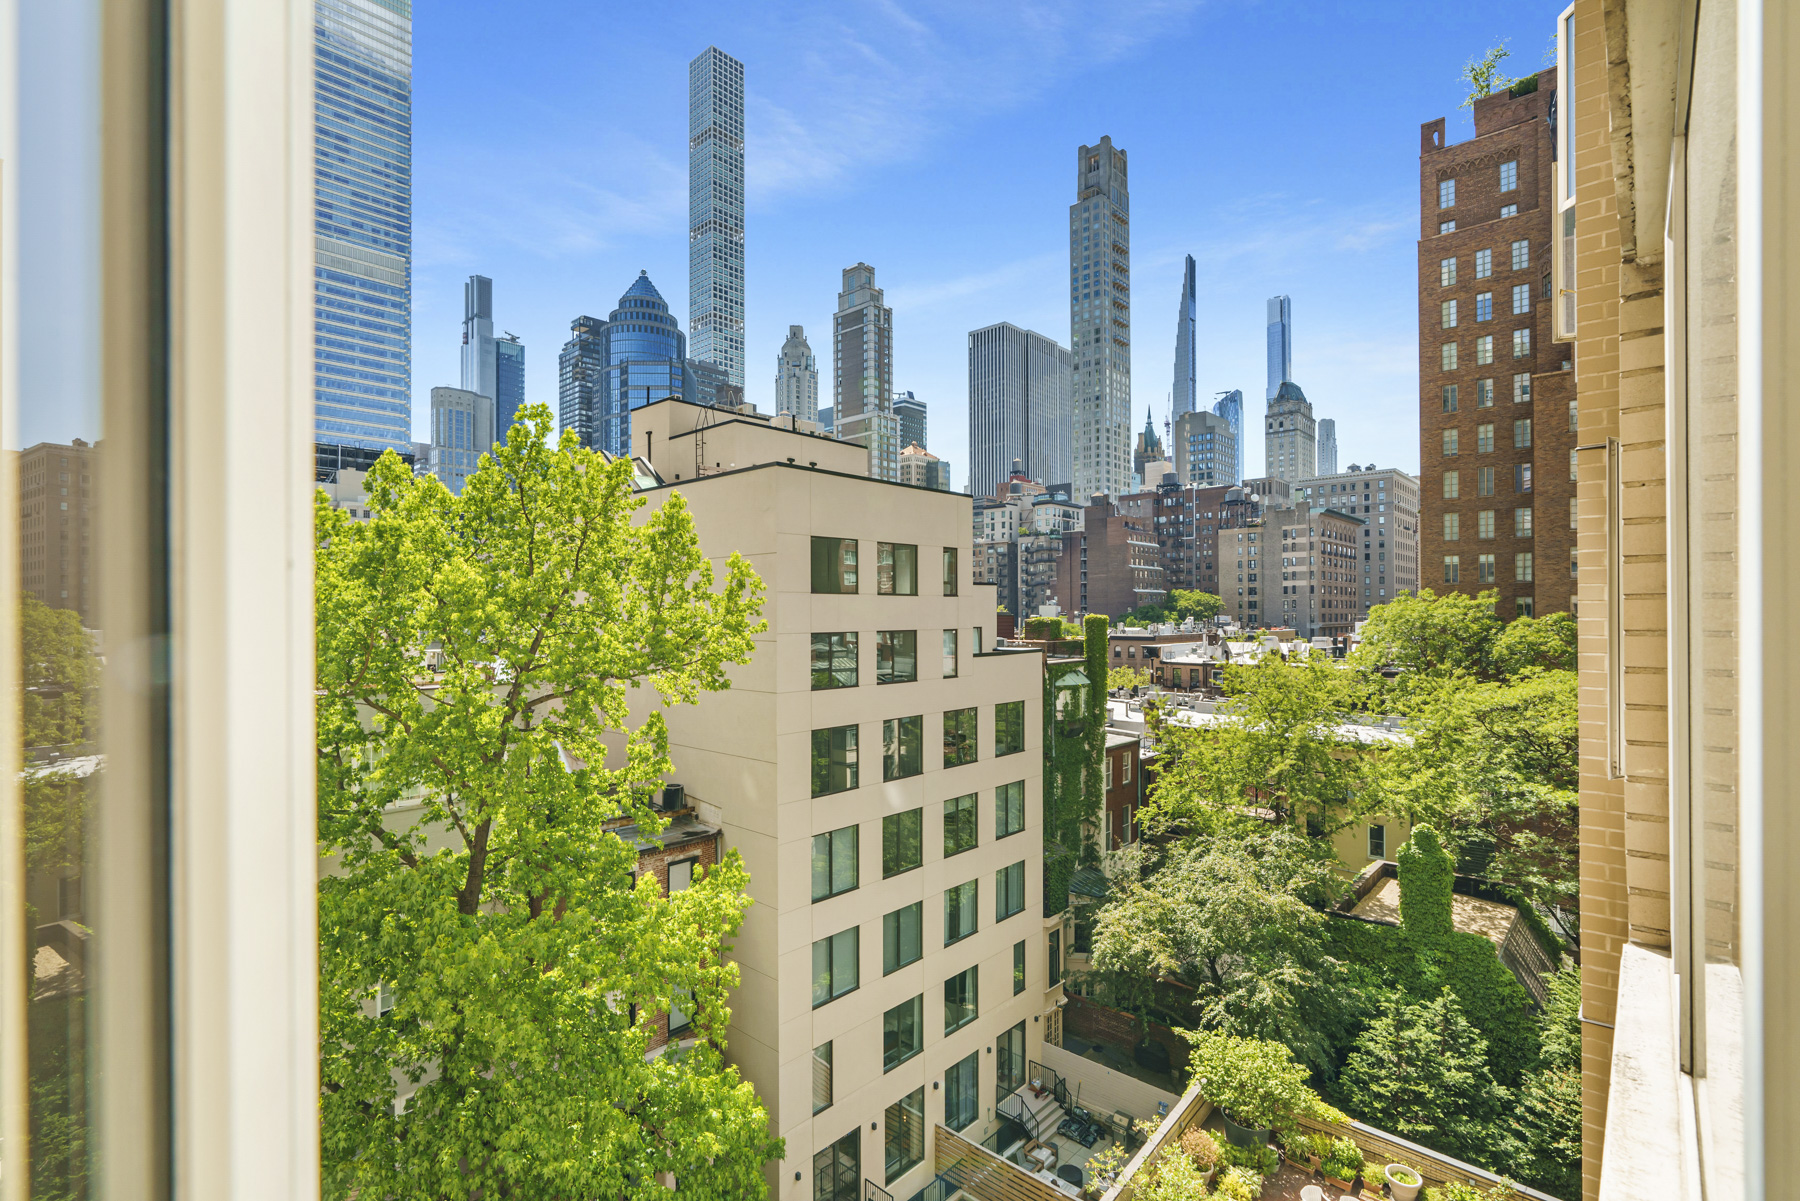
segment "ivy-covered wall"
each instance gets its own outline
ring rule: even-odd
[[[1045,672],[1043,705],[1045,763],[1044,778],[1044,894],[1046,915],[1066,909],[1069,883],[1076,867],[1098,863],[1099,842],[1084,836],[1084,822],[1098,826],[1102,819],[1103,785],[1100,764],[1105,742],[1107,622],[1104,616],[1093,616],[1085,622],[1082,661],[1050,664]],[[1061,688],[1064,679],[1076,673],[1086,677],[1087,687]],[[1067,692],[1067,697],[1059,713],[1058,695]]]

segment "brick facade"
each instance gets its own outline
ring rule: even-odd
[[[692,878],[697,879],[718,862],[720,837],[718,829],[696,822],[688,811],[673,816],[670,826],[654,839],[642,835],[635,826],[625,826],[613,831],[629,842],[636,839],[639,849],[636,873],[639,878],[647,874],[654,876],[666,895],[669,889],[671,868],[681,864],[692,864]],[[648,1021],[651,1031],[646,1053],[654,1053],[670,1043],[668,1014],[659,1014]]]
[[[1517,96],[1505,90],[1474,103],[1475,138],[1448,146],[1442,117],[1421,127],[1419,262],[1421,492],[1420,587],[1469,594],[1496,588],[1501,616],[1571,610],[1574,594],[1573,347],[1551,341],[1550,279],[1552,246],[1555,71],[1536,75],[1536,90]]]
[[[1085,508],[1083,528],[1063,535],[1063,553],[1056,563],[1056,601],[1065,614],[1096,613],[1119,617],[1145,603],[1160,604],[1166,595],[1163,565],[1150,520],[1132,516],[1111,503],[1101,502]]]

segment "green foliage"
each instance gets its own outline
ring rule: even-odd
[[[1203,1170],[1219,1165],[1223,1153],[1221,1145],[1209,1132],[1197,1125],[1185,1131],[1180,1138],[1180,1148]]]
[[[1280,1157],[1274,1147],[1258,1144],[1247,1148],[1228,1143],[1220,1148],[1220,1161],[1230,1166],[1247,1169],[1265,1177],[1274,1175],[1280,1168]]]
[[[1306,1069],[1296,1062],[1285,1045],[1273,1041],[1241,1037],[1218,1031],[1181,1030],[1180,1034],[1191,1044],[1190,1076],[1202,1095],[1215,1104],[1240,1125],[1258,1129],[1292,1130],[1302,1118],[1323,1122],[1344,1122],[1348,1118],[1321,1099],[1310,1086]]]
[[[1409,936],[1416,940],[1443,938],[1452,932],[1453,863],[1430,825],[1416,825],[1407,843],[1400,848],[1397,855],[1402,922]]]
[[[1514,1201],[1516,1193],[1508,1184],[1502,1183],[1485,1190],[1464,1182],[1452,1181],[1429,1188],[1421,1194],[1421,1201]],[[1580,1195],[1576,1193],[1563,1195],[1573,1198]]]
[[[316,506],[318,841],[334,865],[320,880],[321,1149],[325,1197],[667,1196],[656,1174],[670,1171],[699,1196],[763,1196],[762,1164],[782,1153],[761,1103],[719,1053],[737,970],[722,955],[743,917],[747,876],[735,852],[680,893],[665,897],[651,875],[633,884],[636,850],[603,826],[624,816],[652,835],[665,823],[647,802],[671,767],[662,709],[729,686],[726,667],[748,661],[760,623],[761,581],[735,553],[716,577],[678,492],[639,523],[628,461],[604,462],[567,432],[552,450],[548,408],[531,405],[457,498],[386,453],[367,478],[372,520],[355,524],[320,496]],[[652,1020],[670,1009],[679,989],[700,1040],[689,1049],[644,1060]],[[649,685],[642,718],[633,725],[627,692]],[[396,1078],[409,1082],[410,1104],[396,1113]],[[391,992],[392,1012],[374,1014],[376,991]]]
[[[1168,622],[1180,622],[1190,618],[1198,622],[1209,621],[1221,611],[1223,603],[1218,596],[1196,590],[1175,589],[1168,593],[1164,603],[1141,605],[1120,616],[1120,621],[1126,625],[1144,626]]]
[[[1515,81],[1500,71],[1500,64],[1511,55],[1504,42],[1491,48],[1479,58],[1472,58],[1464,65],[1460,78],[1469,84],[1471,90],[1459,107],[1472,108],[1475,101],[1499,90],[1511,87]]]
[[[1582,1129],[1581,1086],[1580,969],[1570,968],[1546,978],[1549,996],[1542,1018],[1540,1066],[1528,1075],[1519,1088],[1517,1102],[1508,1117],[1502,1142],[1510,1171],[1526,1183],[1559,1197],[1574,1198],[1581,1194]]]
[[[1045,757],[1044,800],[1044,858],[1045,900],[1054,913],[1066,907],[1069,882],[1078,865],[1098,863],[1098,846],[1084,835],[1083,823],[1102,824],[1104,798],[1101,766],[1105,735],[1108,657],[1106,617],[1092,614],[1084,622],[1083,660],[1080,666],[1061,664],[1046,669],[1043,700]],[[1085,688],[1060,687],[1062,680],[1077,670],[1089,681]]]
[[[1106,686],[1108,690],[1126,690],[1137,687],[1147,686],[1151,681],[1151,673],[1148,669],[1121,666],[1108,668],[1106,678]]]
[[[1221,1175],[1216,1194],[1220,1201],[1254,1201],[1261,1196],[1263,1185],[1263,1175],[1242,1167],[1230,1167]]]
[[[1405,1138],[1416,1140],[1483,1166],[1493,1166],[1495,1127],[1510,1097],[1494,1080],[1486,1062],[1487,1043],[1467,1020],[1453,995],[1446,991],[1435,998],[1418,1002],[1399,993],[1389,994],[1343,1066],[1341,1085],[1346,1104],[1365,1122]]]
[[[1171,1148],[1164,1151],[1152,1164],[1136,1173],[1131,1183],[1131,1195],[1138,1201],[1199,1201],[1206,1196],[1205,1170],[1179,1148]]]
[[[91,741],[95,697],[99,682],[99,660],[91,636],[83,628],[77,611],[49,607],[29,591],[20,594],[20,655],[23,745],[28,748],[63,746]]]
[[[1335,1179],[1349,1181],[1359,1172],[1363,1161],[1360,1148],[1352,1138],[1340,1137],[1324,1140],[1321,1135],[1322,1173]]]
[[[1410,674],[1453,674],[1486,679],[1492,671],[1493,645],[1503,626],[1495,612],[1499,593],[1491,589],[1474,598],[1457,592],[1440,596],[1427,588],[1416,594],[1404,594],[1372,609],[1351,662],[1369,671],[1388,669]]]
[[[1506,624],[1495,640],[1492,649],[1493,668],[1503,678],[1514,679],[1532,671],[1574,671],[1576,666],[1576,622],[1572,613],[1558,612],[1539,617],[1520,617]]]
[[[1347,1035],[1348,1015],[1334,985],[1341,977],[1340,965],[1327,955],[1323,907],[1342,890],[1327,848],[1285,827],[1246,823],[1247,828],[1194,837],[1172,846],[1160,869],[1144,877],[1126,869],[1115,873],[1115,894],[1100,908],[1094,929],[1090,976],[1100,996],[1139,1013],[1155,1003],[1184,1009],[1175,1019],[1245,1037],[1279,1040],[1310,1065],[1323,1070],[1333,1062],[1333,1038]]]

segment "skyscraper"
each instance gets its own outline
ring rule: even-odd
[[[745,350],[744,335],[744,64],[711,46],[689,64],[689,118],[690,330],[693,336],[692,357],[723,367],[729,384],[741,389],[744,383]]]
[[[1185,259],[1184,277],[1178,311],[1172,399],[1171,420],[1197,409],[1197,366],[1196,351],[1197,295],[1196,262],[1189,254]]]
[[[564,345],[559,360],[559,396],[558,431],[571,429],[576,432],[582,446],[592,449],[599,446],[601,395],[606,369],[607,322],[590,316],[580,316],[571,323],[571,339]]]
[[[1291,299],[1284,294],[1269,299],[1267,303],[1267,400],[1274,400],[1282,383],[1292,379],[1292,347]]]
[[[1227,419],[1213,412],[1201,410],[1177,416],[1174,421],[1171,435],[1172,457],[1178,480],[1182,486],[1230,486],[1238,483],[1242,475],[1237,457],[1238,434]]]
[[[911,444],[923,448],[927,448],[927,409],[925,403],[917,399],[911,391],[895,392],[893,399],[895,415],[898,423],[900,444],[903,449]]]
[[[315,283],[314,317],[315,440],[320,443],[411,453],[410,336],[411,254],[411,0],[316,0],[314,33],[315,121],[314,213]]]
[[[1317,475],[1317,433],[1311,405],[1298,385],[1289,380],[1279,386],[1276,396],[1267,403],[1265,427],[1265,475],[1293,484]]]
[[[1338,458],[1335,419],[1320,419],[1317,424],[1317,471],[1320,476],[1336,475],[1338,471]]]
[[[884,292],[874,285],[874,268],[861,262],[844,270],[838,308],[834,316],[833,347],[834,368],[833,405],[836,437],[865,446],[869,451],[869,474],[875,478],[899,480],[899,431],[892,400],[892,311],[884,303]]]
[[[1234,433],[1236,445],[1234,458],[1236,475],[1230,483],[1242,482],[1246,461],[1246,447],[1244,417],[1243,413],[1244,399],[1241,390],[1233,390],[1219,395],[1212,407],[1212,413],[1226,419]]]
[[[1146,465],[1153,462],[1173,462],[1165,448],[1162,439],[1156,432],[1149,407],[1147,405],[1144,429],[1138,434],[1133,454],[1133,473],[1143,488],[1156,487],[1161,478],[1153,480],[1145,477]]]
[[[525,348],[517,336],[507,333],[498,338],[495,343],[496,360],[495,433],[496,441],[504,442],[521,406],[525,403]]]
[[[990,496],[1009,477],[1014,459],[1028,478],[1048,484],[1069,484],[1072,470],[1073,361],[1070,352],[1051,338],[1003,322],[969,333],[969,490],[974,497]]]
[[[778,355],[778,367],[775,386],[776,398],[775,406],[778,413],[791,413],[801,420],[818,421],[818,373],[816,359],[800,325],[790,325],[788,335]]]
[[[463,324],[461,354],[461,388],[487,397],[494,401],[494,440],[503,441],[519,407],[524,401],[524,347],[515,335],[508,334],[497,338],[494,332],[492,282],[488,276],[471,275],[465,284],[465,314]]]
[[[460,495],[468,478],[477,468],[480,455],[490,450],[495,438],[493,399],[473,390],[443,387],[431,389],[431,470],[452,494]]]
[[[1096,145],[1078,148],[1077,200],[1070,208],[1071,347],[1075,366],[1073,473],[1076,499],[1103,492],[1115,497],[1128,490],[1131,478],[1131,342],[1129,204],[1126,152],[1114,148],[1108,135]]]

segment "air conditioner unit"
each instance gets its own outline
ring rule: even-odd
[[[687,807],[684,785],[674,783],[665,785],[662,791],[662,809],[666,812],[677,812]]]

